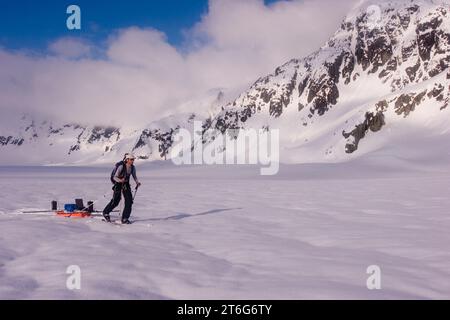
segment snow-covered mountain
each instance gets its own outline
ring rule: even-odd
[[[204,100],[200,113],[181,114],[154,122],[145,127],[127,131],[121,128],[103,126],[89,127],[73,124],[36,123],[25,116],[21,128],[13,132],[0,132],[1,161],[10,163],[13,158],[22,157],[36,163],[77,163],[110,162],[120,154],[132,149],[141,159],[166,159],[173,142],[173,136],[178,128],[190,128],[194,120],[202,120],[204,129],[216,129],[223,132],[228,129],[252,128],[279,129],[281,142],[281,160],[285,162],[341,162],[375,152],[383,152],[401,157],[413,156],[418,149],[427,148],[426,153],[449,155],[450,119],[450,2],[427,0],[397,0],[393,1],[363,1],[349,13],[338,30],[324,46],[308,57],[292,60],[276,69],[274,73],[260,79],[234,101],[224,104],[220,93]]]
[[[34,165],[38,164],[51,165],[61,165],[65,164],[76,165],[111,163],[122,157],[124,153],[132,151],[140,160],[157,160],[166,159],[173,141],[173,136],[178,128],[189,128],[193,126],[193,121],[203,121],[212,114],[218,112],[225,96],[223,90],[215,89],[207,93],[202,97],[187,102],[179,109],[196,110],[190,113],[181,113],[154,121],[143,128],[131,128],[101,125],[93,126],[38,119],[29,115],[17,115],[16,119],[8,117],[8,122],[0,124],[0,147],[1,153],[0,164],[21,164]]]
[[[331,39],[318,51],[303,59],[295,59],[276,69],[274,73],[257,81],[250,89],[229,105],[213,120],[210,126],[224,131],[229,128],[275,128],[281,130],[282,147],[281,158],[289,162],[328,162],[343,161],[387,147],[402,145],[405,139],[417,140],[416,148],[421,148],[420,138],[429,137],[440,145],[450,127],[449,93],[450,77],[448,70],[450,59],[450,5],[437,4],[432,1],[417,1],[383,1],[375,7],[366,1],[351,12]]]

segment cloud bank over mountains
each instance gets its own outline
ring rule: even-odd
[[[0,107],[3,112],[3,123],[11,116],[27,112],[38,117],[92,124],[110,124],[120,126],[130,126],[141,125],[173,113],[196,110],[183,110],[186,101],[194,100],[212,89],[222,88],[231,93],[245,89],[258,78],[272,72],[275,67],[291,59],[305,56],[324,44],[356,1],[308,0],[280,1],[266,6],[262,0],[210,0],[208,12],[190,29],[185,31],[185,42],[177,48],[169,44],[164,33],[154,29],[133,26],[115,31],[102,43],[92,43],[85,39],[72,37],[56,39],[50,43],[46,52],[36,54],[26,48],[18,52],[0,46]]]

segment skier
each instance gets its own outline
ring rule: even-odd
[[[124,160],[116,164],[116,166],[111,176],[111,180],[114,184],[113,189],[113,197],[109,204],[104,208],[103,213],[104,218],[107,222],[111,221],[110,217],[110,213],[117,207],[121,200],[122,192],[125,200],[125,204],[124,209],[122,215],[122,224],[132,224],[129,220],[131,213],[133,200],[130,183],[130,177],[132,176],[136,183],[138,188],[141,184],[136,175],[136,170],[134,164],[135,157],[131,154],[126,153],[124,159]]]

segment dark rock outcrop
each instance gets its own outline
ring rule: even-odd
[[[354,142],[346,144],[346,153],[351,153],[355,152],[358,148],[359,143],[365,136],[369,130],[373,132],[380,131],[385,124],[385,118],[382,112],[373,113],[367,112],[365,115],[365,119],[362,123],[357,125],[351,132],[347,133],[345,131],[341,134],[347,139],[351,136],[354,138]]]

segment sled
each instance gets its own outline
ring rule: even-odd
[[[86,211],[76,211],[72,212],[60,211],[56,211],[57,216],[71,218],[87,218],[91,217],[91,213]]]

